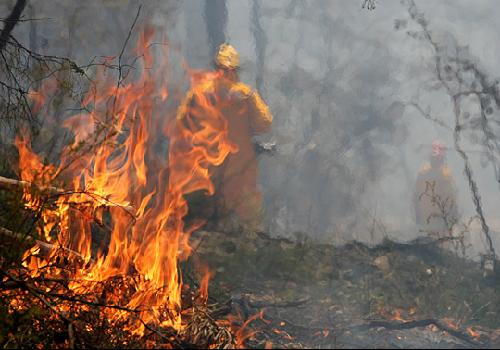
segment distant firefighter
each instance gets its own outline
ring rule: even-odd
[[[446,149],[443,143],[437,140],[432,143],[432,152],[430,158],[430,162],[426,163],[419,172],[416,182],[416,186],[414,196],[414,202],[416,214],[416,222],[423,230],[440,237],[447,234],[448,232],[459,219],[459,213],[457,205],[457,192],[454,179],[450,170],[445,163]]]
[[[261,223],[262,199],[257,184],[258,164],[253,137],[257,134],[269,131],[273,118],[267,106],[256,91],[252,90],[249,86],[239,81],[237,69],[239,68],[239,55],[233,46],[226,44],[221,44],[215,57],[217,70],[189,92],[181,105],[177,118],[182,119],[188,114],[195,119],[215,109],[227,120],[228,139],[239,149],[236,153],[229,154],[223,164],[213,170],[212,179],[215,185],[218,215],[222,217],[234,213],[242,223],[259,227]],[[210,101],[208,106],[198,102],[200,94],[207,97],[203,100]]]

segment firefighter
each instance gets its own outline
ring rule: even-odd
[[[221,44],[215,57],[216,71],[198,86],[196,93],[189,91],[176,118],[181,119],[187,113],[194,115],[202,115],[204,107],[197,103],[196,94],[200,93],[210,96],[207,100],[212,102],[211,108],[216,108],[222,115],[227,122],[228,137],[230,142],[236,146],[237,152],[229,154],[223,164],[211,170],[212,177],[216,190],[216,216],[215,221],[235,213],[240,223],[260,229],[261,221],[262,201],[260,192],[257,185],[258,165],[253,137],[258,134],[266,132],[270,129],[273,118],[267,106],[257,92],[252,90],[249,86],[239,81],[238,73],[239,63],[239,55],[233,46],[226,44]]]
[[[457,204],[457,193],[454,179],[450,170],[445,163],[446,149],[443,143],[436,139],[432,144],[432,150],[429,162],[422,167],[417,177],[414,196],[414,201],[416,216],[416,223],[425,231],[438,237],[449,236],[453,227],[459,221],[459,214]]]

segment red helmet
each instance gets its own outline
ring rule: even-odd
[[[432,143],[432,156],[438,157],[442,156],[441,157],[445,156],[446,152],[446,147],[442,141],[438,140],[434,140]]]

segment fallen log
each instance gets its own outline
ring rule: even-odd
[[[35,185],[32,183],[27,181],[12,179],[0,176],[0,188],[7,189],[13,189],[15,190],[21,188],[21,189],[30,188],[34,186],[42,192],[47,192],[50,194],[60,194],[65,192],[64,190],[51,186],[43,186]]]

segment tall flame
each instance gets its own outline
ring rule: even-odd
[[[57,255],[60,246],[76,254],[83,263],[74,272],[69,286],[73,291],[87,290],[95,284],[119,276],[134,275],[135,284],[124,306],[139,311],[144,323],[153,322],[160,325],[182,329],[181,311],[181,294],[182,280],[177,262],[190,256],[189,235],[196,227],[187,228],[183,220],[189,208],[184,195],[196,191],[214,192],[214,186],[210,178],[210,167],[220,165],[230,152],[235,152],[236,148],[228,141],[226,121],[200,87],[204,83],[199,72],[192,81],[192,91],[205,112],[195,121],[189,117],[183,119],[167,117],[168,125],[164,129],[159,125],[158,104],[166,101],[168,94],[165,81],[167,69],[164,65],[156,68],[152,47],[153,30],[145,30],[140,36],[136,52],[144,58],[144,64],[140,76],[134,81],[126,83],[113,79],[105,69],[98,72],[95,86],[84,100],[81,113],[66,120],[63,125],[73,133],[74,141],[64,149],[58,165],[44,165],[39,156],[32,152],[29,141],[18,138],[16,142],[20,155],[20,177],[39,186],[53,184],[62,179],[66,180],[65,191],[59,194],[54,206],[42,207],[43,233],[48,241],[58,242],[49,254],[42,256],[37,245],[25,253],[25,265],[34,276]],[[92,252],[91,221],[98,221],[109,216],[109,244],[106,251]],[[154,171],[149,170],[157,142],[163,136],[169,140],[168,161],[154,164]],[[123,310],[107,309],[110,320],[126,318]],[[143,322],[134,322],[129,329],[138,334],[144,333]],[[30,95],[39,97],[35,102],[39,111],[46,94],[43,90]],[[28,188],[24,195],[31,207],[39,205]],[[85,143],[99,145],[91,152],[81,152]],[[50,269],[52,274],[61,273],[56,269]],[[120,303],[115,296],[112,301]]]

